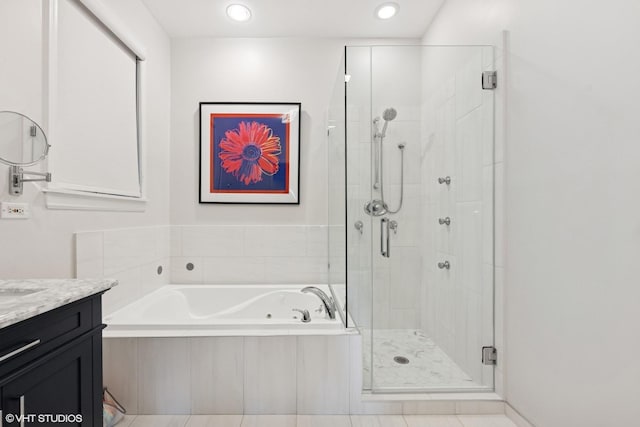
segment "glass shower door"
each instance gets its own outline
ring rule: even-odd
[[[347,85],[347,227],[354,225],[347,237],[347,279],[351,313],[363,335],[364,385],[374,392],[394,392],[484,390],[493,389],[493,367],[481,364],[482,346],[493,346],[493,92],[481,89],[481,73],[493,63],[493,49],[489,47],[376,46],[347,48],[347,74],[352,78]]]

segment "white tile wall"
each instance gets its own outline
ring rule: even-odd
[[[297,389],[296,378],[297,348],[296,337],[244,337],[245,352],[244,377],[244,414],[296,414]]]
[[[244,339],[240,337],[208,337],[189,339],[191,387],[191,414],[243,414],[244,372]]]
[[[495,159],[501,156],[502,148],[496,145],[494,158],[494,109],[491,92],[482,90],[479,81],[481,72],[494,66],[492,49],[461,49],[447,58],[431,51],[425,53],[425,62],[432,64],[429,73],[425,73],[423,84],[422,171],[422,255],[424,260],[422,274],[422,306],[426,311],[421,313],[420,324],[453,359],[466,372],[478,383],[492,386],[494,369],[481,366],[478,355],[482,346],[493,344],[493,268],[498,262],[502,248],[496,240],[496,260],[494,261],[494,233],[499,226],[502,217],[497,216],[494,229],[494,170],[496,186],[500,185],[501,171]],[[451,264],[451,271],[436,270],[435,263],[448,259]],[[438,224],[437,219],[449,215],[452,223],[449,228]],[[437,177],[451,176],[451,186],[437,184]],[[496,214],[501,210],[499,196],[495,194]]]
[[[141,338],[137,340],[138,346],[138,361],[137,365],[138,377],[138,410],[140,414],[189,414],[191,409],[190,364],[188,338]],[[105,377],[105,385],[108,385]]]
[[[169,226],[159,226],[84,232],[75,233],[76,253],[76,278],[91,278],[108,277],[118,279],[119,284],[103,296],[103,312],[107,314],[112,312],[160,286],[169,282],[170,270],[170,250],[171,232]],[[158,273],[158,267],[162,267],[162,273]]]
[[[336,337],[312,336],[305,337],[301,336],[297,340],[297,414],[349,414],[349,336]]]
[[[174,226],[172,232],[171,252],[172,258],[171,278],[174,283],[264,284],[279,283],[327,283],[328,276],[327,226]],[[185,267],[188,263],[192,263],[195,269],[188,271]]]
[[[104,383],[123,404],[130,414],[271,414],[275,415],[300,414],[336,415],[345,414],[380,415],[423,414],[500,414],[505,411],[502,402],[488,399],[479,401],[474,395],[460,397],[464,402],[452,401],[448,394],[442,399],[433,399],[429,396],[410,396],[404,401],[397,394],[392,401],[378,395],[362,395],[362,372],[361,339],[359,335],[344,336],[223,337],[104,339]],[[378,418],[362,418],[362,423],[375,422]],[[197,422],[203,425],[212,420],[202,417]],[[308,418],[317,422],[330,419]]]
[[[129,414],[138,414],[138,385],[139,381],[138,374],[138,340],[135,338],[124,338],[120,339],[107,339],[103,340],[103,372],[104,384],[109,390],[125,408]]]

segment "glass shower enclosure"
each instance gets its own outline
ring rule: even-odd
[[[363,340],[363,385],[370,392],[433,392],[494,390],[494,366],[483,363],[483,347],[492,347],[494,338],[494,247],[493,216],[494,192],[494,91],[482,89],[483,72],[494,69],[494,49],[490,46],[347,46],[331,99],[328,121],[329,177],[329,279],[346,325],[359,329]]]

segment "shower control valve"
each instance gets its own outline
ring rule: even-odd
[[[397,234],[398,226],[398,225],[397,221],[393,220],[392,219],[389,223],[389,228],[394,232],[392,233]]]
[[[445,269],[449,270],[450,269],[450,265],[449,261],[443,261],[445,262],[440,262],[437,264],[439,269]]]
[[[438,179],[438,183],[441,184],[446,184],[447,186],[451,184],[451,177],[449,176],[445,176],[447,177],[439,177]]]
[[[439,222],[440,225],[445,225],[449,226],[451,224],[451,220],[450,217],[447,217],[443,218],[439,218],[438,222]]]

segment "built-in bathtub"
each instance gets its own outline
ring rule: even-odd
[[[106,316],[104,321],[108,325],[104,332],[104,338],[144,337],[246,336],[293,335],[341,335],[355,332],[346,329],[337,310],[335,319],[330,319],[326,312],[320,299],[311,293],[303,293],[302,289],[308,285],[177,285],[164,286],[134,302]],[[293,309],[307,310],[312,318],[309,322],[303,322],[301,313]],[[312,285],[324,291],[327,295],[332,296],[328,285]]]

